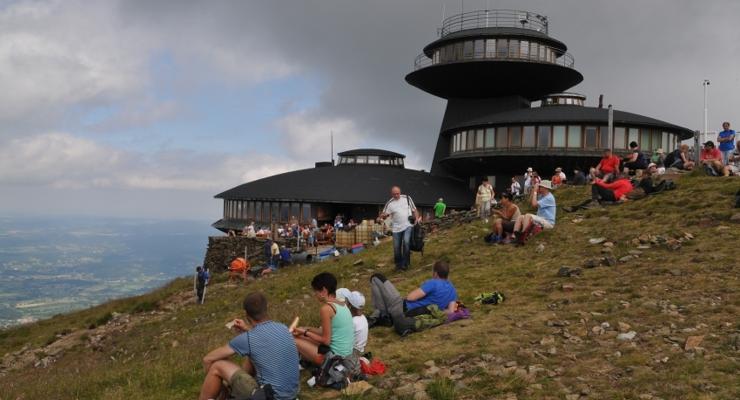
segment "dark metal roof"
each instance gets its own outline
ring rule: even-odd
[[[487,103],[478,103],[470,101],[453,110],[448,107],[442,127],[442,131],[456,131],[467,127],[497,125],[517,125],[550,123],[557,124],[589,124],[606,125],[608,121],[608,109],[570,105],[563,105],[520,109],[501,112],[492,112],[485,107]],[[650,117],[623,111],[614,110],[614,124],[618,125],[648,127],[657,128],[679,134],[682,141],[693,136],[693,130]]]
[[[401,158],[405,158],[405,155],[387,150],[367,148],[362,149],[355,149],[342,152],[338,153],[339,156],[375,155],[380,156],[394,157]]]
[[[214,196],[223,199],[248,199],[274,201],[294,201],[322,203],[361,204],[383,204],[388,200],[391,186],[396,185],[401,186],[403,193],[409,194],[418,205],[431,206],[442,196],[449,207],[466,208],[473,202],[465,182],[456,179],[433,176],[427,172],[390,166],[379,166],[355,165],[305,169],[276,175],[240,185]]]

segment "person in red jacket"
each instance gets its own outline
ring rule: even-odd
[[[599,178],[595,179],[592,186],[592,199],[597,200],[614,202],[626,200],[626,195],[634,189],[629,179],[624,175],[618,175],[614,181],[609,183]]]
[[[619,157],[613,155],[611,149],[606,148],[603,152],[603,156],[599,163],[595,168],[591,168],[590,172],[592,177],[606,178],[607,175],[612,174],[618,173],[619,169],[620,161]]]

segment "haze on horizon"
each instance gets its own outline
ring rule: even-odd
[[[587,95],[591,107],[603,92],[606,104],[694,129],[703,128],[703,79],[710,79],[709,128],[716,131],[725,119],[740,126],[737,109],[740,104],[739,30],[734,28],[740,2],[725,0],[698,2],[663,0],[641,1],[593,1],[387,0],[349,2],[340,0],[272,1],[142,1],[23,0],[0,2],[0,157],[0,215],[95,215],[99,216],[218,219],[222,204],[211,196],[247,181],[311,165],[329,158],[328,132],[335,132],[335,152],[357,147],[379,147],[407,154],[407,166],[428,170],[446,102],[408,85],[403,80],[423,46],[434,40],[445,6],[446,16],[476,9],[520,9],[549,16],[551,35],[567,44],[585,81],[570,90]]]

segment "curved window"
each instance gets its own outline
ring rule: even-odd
[[[463,58],[467,60],[467,59],[471,59],[473,58],[474,50],[474,42],[472,41],[467,41],[463,42]]]
[[[497,52],[496,56],[499,58],[506,58],[508,54],[508,41],[504,39],[498,39],[496,43],[497,47]]]
[[[562,148],[566,147],[566,126],[553,126],[553,147]]]
[[[500,127],[496,128],[496,147],[499,148],[507,148],[508,146],[508,134],[507,127]]]
[[[613,145],[615,149],[625,149],[626,147],[626,128],[622,127],[614,127],[614,136]]]
[[[522,145],[522,127],[518,126],[514,126],[509,128],[510,143],[510,147],[521,147]]]
[[[524,126],[523,129],[523,140],[522,147],[529,148],[534,148],[535,146],[535,127],[533,126]]]
[[[520,49],[519,46],[519,40],[514,39],[510,39],[512,40],[509,40],[509,57],[512,58],[519,58]]]
[[[627,147],[631,142],[638,142],[639,144],[639,129],[637,128],[629,128],[628,133]]]
[[[647,151],[651,150],[652,146],[651,145],[651,131],[648,129],[643,128],[642,130],[641,128],[640,149],[643,151]]]
[[[496,50],[496,39],[488,39],[486,40],[486,44],[485,57],[488,58],[495,58]]]
[[[597,147],[597,129],[596,127],[592,127],[586,126],[584,132],[586,133],[584,134],[585,140],[585,148],[592,149]]]
[[[602,126],[601,128],[600,126],[599,139],[599,147],[602,149],[608,148],[610,147],[609,140],[610,137],[609,133],[608,126]]]
[[[549,148],[551,140],[550,141],[551,127],[549,126],[540,126],[538,129],[538,135],[537,148]]]
[[[582,148],[581,139],[581,126],[577,125],[568,126],[568,148]]]
[[[485,132],[485,147],[487,148],[491,148],[495,147],[495,128],[487,128]]]
[[[662,147],[664,151],[666,154],[673,150],[670,146],[669,143],[669,133],[667,132],[662,132]]]
[[[476,131],[475,142],[475,149],[479,149],[484,147],[484,130],[480,129]]]
[[[526,60],[529,56],[529,44],[531,44],[527,41],[521,41],[520,44],[520,57]]]
[[[469,150],[473,150],[475,147],[475,131],[472,131],[472,130],[467,132],[467,140],[466,149]]]
[[[532,60],[536,60],[537,58],[538,53],[539,49],[539,44],[535,42],[531,42],[530,44],[529,59]]]
[[[660,148],[665,146],[662,146],[662,136],[660,131],[653,131],[652,138],[652,146],[651,150],[656,150]],[[665,147],[664,150],[665,152]]]
[[[485,48],[484,50],[485,41],[481,39],[477,40],[475,40],[474,45],[474,58],[481,58],[485,57]]]

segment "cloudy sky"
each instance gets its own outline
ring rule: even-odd
[[[588,104],[594,106],[600,93],[617,109],[635,112],[695,129],[703,126],[703,78],[711,79],[709,125],[715,131],[723,120],[740,121],[740,31],[737,27],[740,1],[640,0],[543,0],[539,1],[449,0],[403,0],[125,1],[0,1],[0,215],[91,215],[218,219],[222,205],[211,196],[241,183],[280,172],[307,167],[330,157],[329,132],[334,131],[336,152],[357,147],[379,147],[407,154],[407,165],[428,170],[445,103],[404,83],[421,48],[435,39],[444,4],[446,15],[483,8],[524,9],[548,15],[551,35],[567,44],[585,81],[572,90],[588,95]]]

